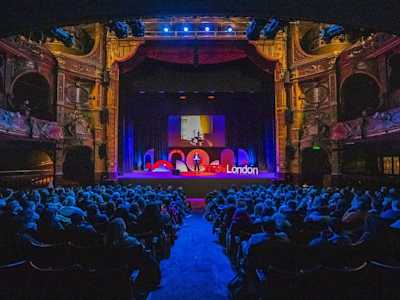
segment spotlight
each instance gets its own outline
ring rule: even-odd
[[[117,38],[122,39],[127,38],[129,33],[129,27],[127,23],[126,22],[118,21],[116,22],[111,22],[110,26],[109,26],[111,31],[113,31],[117,37]]]
[[[343,26],[337,25],[330,25],[324,29],[322,29],[320,33],[320,37],[327,43],[329,43],[333,40],[332,39],[341,35],[345,34],[345,30]]]
[[[187,96],[182,95],[182,96],[179,97],[180,100],[187,100]]]
[[[140,19],[136,19],[134,20],[128,21],[128,25],[130,26],[132,35],[135,37],[143,37],[145,33],[145,26],[143,22],[144,21],[138,20]]]
[[[274,39],[279,31],[282,27],[282,24],[279,19],[275,18],[271,18],[262,30],[262,32],[265,38],[270,39]]]
[[[232,33],[233,32],[233,28],[231,26],[227,26],[229,27],[225,30],[229,33]]]
[[[168,33],[169,32],[169,28],[168,27],[164,27],[163,30],[164,33]]]
[[[215,100],[216,98],[216,96],[210,95],[208,96],[208,100]]]
[[[70,47],[75,43],[75,39],[73,35],[62,28],[61,27],[57,27],[50,30],[50,34],[56,39],[62,42],[65,46]]]
[[[254,19],[249,25],[247,29],[246,30],[246,35],[249,41],[250,40],[258,40],[261,32],[266,25],[268,21],[265,19]]]
[[[207,32],[211,31],[210,30],[210,27],[208,26],[207,26],[203,29]]]
[[[190,31],[189,30],[189,27],[185,26],[184,28],[183,26],[183,31],[186,32]]]

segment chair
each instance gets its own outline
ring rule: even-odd
[[[287,271],[273,266],[270,266],[265,272],[263,280],[260,274],[260,270],[257,271],[257,277],[263,281],[260,281],[261,285],[259,285],[257,289],[257,293],[260,299],[275,299],[279,300],[290,299],[294,299],[297,293],[297,284],[300,273],[296,272]]]
[[[342,267],[344,268],[332,268],[324,267],[321,272],[315,283],[316,293],[320,298],[335,300],[360,300],[365,299],[368,295],[368,287],[366,284],[368,281],[368,276],[367,263],[363,263],[362,265],[354,268]]]
[[[5,300],[12,300],[25,299],[25,294],[27,290],[28,274],[27,269],[27,265],[26,261],[21,261],[16,263],[0,266],[0,299]]]
[[[119,268],[114,268],[99,270],[88,270],[83,272],[83,277],[81,283],[82,299],[109,300],[134,300],[134,292],[132,283],[129,275],[129,270],[124,267]]]
[[[68,266],[72,264],[68,251],[67,245],[63,243],[59,244],[44,244],[33,241],[29,241],[31,242],[26,250],[26,259],[31,261],[37,266],[43,268],[51,267],[55,268]]]
[[[27,290],[29,294],[28,299],[53,300],[77,300],[82,299],[82,291],[81,287],[82,281],[82,272],[79,266],[75,265],[63,268],[41,268],[30,262],[29,265],[29,278]]]
[[[69,254],[71,258],[71,263],[80,265],[86,269],[96,269],[100,266],[104,265],[104,262],[106,254],[106,250],[104,246],[88,247],[79,246],[69,242],[68,244],[69,250]]]
[[[385,299],[392,300],[399,299],[400,289],[399,279],[400,277],[400,263],[398,263],[390,265],[385,263],[374,261],[369,262],[371,277],[370,283],[374,283],[375,288],[373,292],[377,299]]]

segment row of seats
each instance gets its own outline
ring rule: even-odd
[[[135,300],[134,291],[128,272],[128,269],[123,267],[98,270],[87,270],[78,265],[73,265],[61,268],[42,268],[31,262],[25,261],[22,261],[0,267],[0,299],[5,300],[87,300],[91,299],[96,300]]]
[[[274,266],[270,266],[265,269],[257,269],[255,281],[257,300],[271,299],[288,300],[318,300],[322,299],[339,300],[354,300],[358,299],[367,300],[375,300],[379,299],[392,300],[399,299],[400,286],[397,279],[400,278],[400,266],[394,266],[372,261],[366,262],[354,268],[337,268],[317,266],[306,270],[302,270],[298,272],[288,271]]]

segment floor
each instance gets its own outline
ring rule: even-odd
[[[212,233],[211,224],[204,219],[200,213],[194,213],[186,218],[183,226],[179,232],[179,236],[173,248],[169,259],[162,261],[161,265],[162,273],[162,279],[161,288],[153,292],[149,295],[148,300],[229,300],[227,286],[228,282],[235,276],[228,259],[223,252],[223,248],[216,242],[216,237]]]

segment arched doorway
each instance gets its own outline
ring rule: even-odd
[[[322,185],[323,181],[324,175],[327,175],[331,173],[331,168],[327,152],[321,149],[307,148],[302,151],[302,174],[303,182],[307,184],[316,185]]]
[[[341,108],[340,115],[342,120],[350,120],[362,117],[364,111],[368,114],[372,114],[378,109],[380,102],[379,96],[380,92],[380,88],[374,78],[365,74],[357,73],[346,79],[342,85],[341,92]]]
[[[49,83],[45,77],[38,73],[30,72],[19,77],[14,81],[12,92],[13,96],[10,102],[11,109],[15,111],[24,111],[29,108],[32,116],[43,119],[51,120],[54,116],[54,110],[51,104],[51,95]]]
[[[82,183],[88,183],[92,181],[94,177],[94,165],[92,157],[92,148],[85,146],[76,146],[71,148],[66,152],[65,159],[63,165],[63,169],[64,179],[75,181]]]

